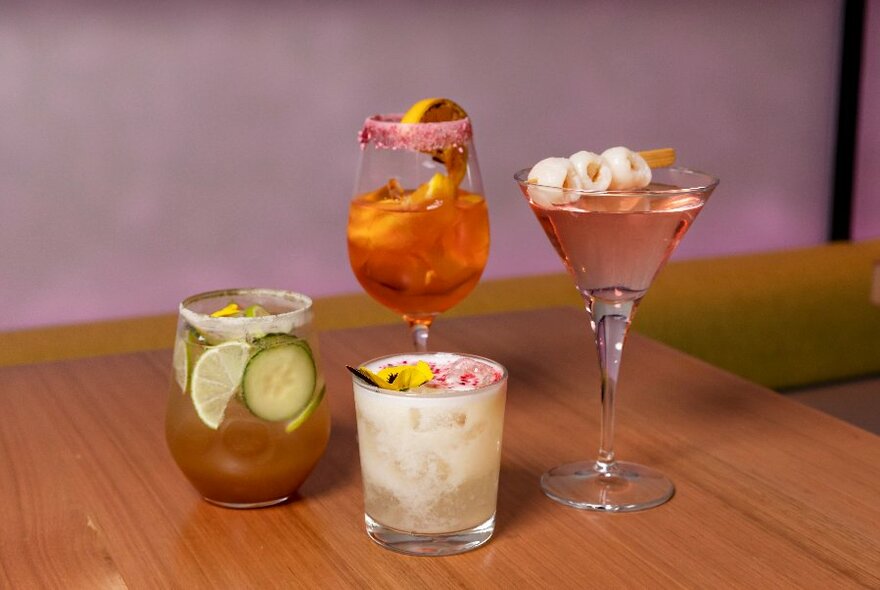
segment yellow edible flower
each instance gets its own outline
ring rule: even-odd
[[[363,367],[358,369],[361,373],[369,377],[378,387],[391,390],[402,391],[417,387],[431,380],[434,376],[428,364],[424,361],[418,361],[416,365],[408,365],[392,366],[381,369],[377,374]]]
[[[240,312],[240,308],[238,304],[233,302],[224,307],[223,308],[213,312],[209,315],[212,317],[226,317],[235,315]]]

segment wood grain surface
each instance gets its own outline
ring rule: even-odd
[[[432,333],[432,348],[477,353],[502,362],[510,371],[496,535],[486,546],[470,553],[446,558],[407,557],[382,549],[365,536],[350,378],[344,367],[383,354],[408,350],[409,338],[403,325],[324,332],[320,350],[334,418],[329,450],[296,499],[278,507],[248,511],[225,510],[202,501],[175,466],[165,446],[163,424],[170,369],[170,350],[0,369],[0,528],[0,588],[446,588],[722,588],[879,588],[880,577],[880,438],[637,335],[630,336],[621,375],[617,435],[618,456],[660,468],[678,487],[672,501],[648,512],[598,515],[563,507],[544,497],[537,482],[543,470],[561,462],[594,457],[598,439],[598,370],[585,316],[576,309],[557,309],[439,320]]]

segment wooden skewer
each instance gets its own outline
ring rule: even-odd
[[[650,168],[668,167],[675,163],[676,156],[674,148],[657,148],[659,149],[646,150],[638,152],[646,161]]]

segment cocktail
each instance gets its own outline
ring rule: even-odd
[[[404,115],[376,115],[367,119],[359,135],[362,150],[354,196],[350,205],[348,225],[348,249],[351,268],[365,291],[381,304],[401,314],[410,327],[416,350],[426,351],[429,329],[435,317],[460,302],[476,285],[486,264],[489,248],[489,223],[472,136],[471,122],[461,107],[446,99],[428,99],[418,102]]]
[[[542,490],[552,499],[576,508],[606,511],[635,511],[660,505],[674,494],[674,485],[664,475],[649,467],[616,460],[613,444],[615,397],[624,342],[637,307],[656,276],[695,219],[719,181],[714,177],[687,169],[666,167],[674,161],[674,151],[665,150],[637,153],[624,148],[612,148],[601,155],[582,151],[568,158],[549,158],[514,175],[519,187],[583,296],[595,338],[600,363],[602,408],[598,460],[571,463],[551,469],[541,477]]]
[[[494,530],[507,376],[505,368],[489,359],[461,354],[431,353],[400,355],[376,359],[352,371],[364,492],[365,518],[367,534],[380,545],[400,552],[421,555],[448,555],[473,549],[488,541]]]
[[[174,375],[166,416],[166,441],[173,457],[189,481],[207,501],[227,507],[239,508],[262,507],[282,502],[296,492],[322,456],[330,436],[330,416],[325,397],[325,384],[317,362],[316,339],[312,331],[311,299],[301,294],[256,288],[209,292],[191,297],[181,302],[173,358]]]

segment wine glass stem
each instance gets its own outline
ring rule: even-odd
[[[599,360],[601,379],[601,397],[600,442],[597,464],[598,471],[606,471],[614,465],[614,458],[615,398],[621,359],[625,340],[631,320],[633,306],[632,302],[610,305],[593,302],[590,307]]]
[[[429,326],[421,323],[412,323],[410,327],[413,342],[416,352],[427,352],[427,346],[429,334]]]

